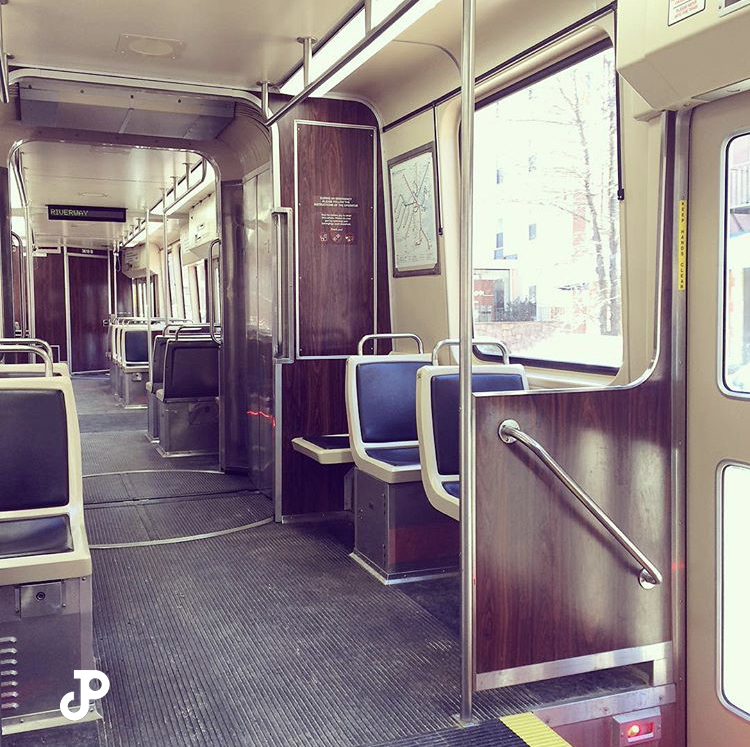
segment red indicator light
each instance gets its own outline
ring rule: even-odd
[[[626,732],[626,736],[630,739],[637,737],[641,735],[642,731],[640,724],[635,724],[630,725]]]

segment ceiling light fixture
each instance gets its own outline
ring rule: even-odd
[[[78,195],[85,198],[105,198],[109,197],[109,193],[97,192],[79,192]]]
[[[178,40],[126,34],[121,34],[118,39],[116,50],[120,55],[132,55],[143,56],[152,58],[157,57],[176,59],[181,55],[186,43]]]

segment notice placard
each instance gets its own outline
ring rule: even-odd
[[[313,205],[318,217],[318,235],[320,243],[324,245],[328,244],[350,246],[356,245],[358,240],[357,221],[359,205],[354,197],[322,195],[315,197]]]
[[[668,0],[669,6],[668,25],[672,25],[686,19],[703,11],[706,7],[706,0]]]

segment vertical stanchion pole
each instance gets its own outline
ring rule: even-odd
[[[171,289],[169,278],[168,237],[168,224],[166,206],[166,187],[163,190],[162,215],[162,233],[163,253],[161,266],[163,275],[162,290],[162,296],[164,308],[163,312],[160,316],[164,318],[165,324],[169,324],[172,318]]]
[[[151,273],[150,250],[149,242],[150,216],[150,210],[147,208],[145,223],[145,240],[146,276],[146,304],[147,326],[147,344],[149,375],[148,381],[153,381],[153,356],[151,334],[152,336],[152,319],[153,313],[152,302]]]
[[[463,0],[461,86],[460,263],[459,379],[460,383],[460,485],[461,567],[461,700],[460,717],[462,721],[471,721],[473,712],[474,670],[475,507],[474,440],[474,422],[472,402],[473,274],[473,155],[475,101],[474,57],[476,0]]]

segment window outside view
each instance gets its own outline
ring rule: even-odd
[[[737,392],[750,392],[750,133],[736,138],[730,142],[728,153],[725,300],[725,345],[724,358],[726,387]]]
[[[475,139],[474,314],[476,337],[505,341],[514,356],[560,362],[620,367],[623,353],[619,227],[620,205],[617,194],[617,129],[614,54],[609,48],[477,110]]]
[[[747,593],[747,569],[750,565],[750,547],[747,541],[747,534],[750,527],[750,468],[736,465],[731,465],[725,468],[723,476],[723,518],[722,567],[723,571],[722,618],[723,622],[722,659],[722,686],[724,697],[734,707],[750,715],[750,680],[747,675],[750,665],[750,650],[747,645],[747,622],[750,617],[750,604]]]

